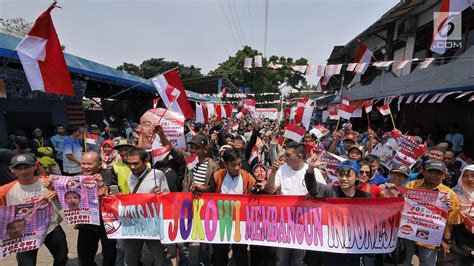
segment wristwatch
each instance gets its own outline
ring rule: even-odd
[[[442,241],[443,241],[448,244],[450,245],[452,241],[453,240],[449,239],[443,237]]]

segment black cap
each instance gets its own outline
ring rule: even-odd
[[[447,172],[447,169],[445,165],[442,161],[436,160],[429,160],[431,161],[427,161],[425,165],[425,170],[437,170],[442,172],[445,173]]]
[[[19,165],[25,164],[26,165],[35,165],[36,161],[36,159],[32,154],[28,153],[23,153],[25,154],[21,154],[14,156],[11,160],[10,167],[14,168],[15,167]]]
[[[396,163],[395,162],[392,166],[392,170],[391,168],[390,172],[394,172],[403,174],[407,176],[408,178],[410,170],[407,166],[406,166],[402,164]]]
[[[195,144],[197,146],[202,148],[207,146],[208,143],[207,138],[206,136],[199,134],[195,135],[194,135],[188,143],[189,144]]]

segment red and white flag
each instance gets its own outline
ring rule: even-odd
[[[332,111],[327,111],[329,112],[329,116],[330,120],[338,120],[339,118],[338,110],[336,109]]]
[[[367,114],[371,112],[372,110],[373,104],[372,100],[369,100],[365,102],[364,105],[365,111]]]
[[[290,67],[293,69],[293,70],[304,74],[306,71],[307,66],[305,65],[294,65]]]
[[[170,153],[171,149],[170,145],[167,145],[163,147],[159,147],[155,149],[152,149],[151,154],[153,158],[153,162],[158,162],[164,160],[169,153]]]
[[[316,92],[322,92],[326,90],[326,86],[327,84],[329,79],[327,77],[323,76],[323,78],[322,76],[318,82],[316,89]]]
[[[184,118],[187,119],[194,117],[194,112],[190,104],[183,85],[176,68],[161,75],[155,76],[152,80],[163,102],[167,108],[174,112],[183,114]]]
[[[306,129],[297,125],[293,123],[290,123],[286,125],[284,135],[285,138],[293,140],[297,142],[300,142],[302,138],[303,138],[306,131]]]
[[[153,108],[157,108],[159,100],[160,100],[160,98],[156,98],[154,99],[153,100]]]
[[[380,68],[390,67],[389,66],[394,62],[392,61],[381,61],[373,63],[373,66]]]
[[[420,64],[420,68],[418,69],[424,69],[428,67],[435,59],[436,58],[427,58],[421,63]]]
[[[231,122],[230,122],[229,126],[232,130],[236,131],[234,130],[238,130],[239,126],[239,122],[237,121],[233,121]]]
[[[74,96],[75,94],[71,79],[56,31],[50,13],[54,6],[51,6],[38,17],[30,32],[25,37],[17,46],[15,49],[17,51],[29,84],[32,90],[42,91],[46,93],[67,95],[68,96]]]
[[[215,105],[212,103],[206,103],[206,105],[208,113],[208,119],[211,119],[212,117],[215,113]]]
[[[278,69],[283,67],[283,65],[281,64],[275,64],[272,62],[271,62],[266,66],[269,68],[274,69]]]
[[[310,129],[310,134],[314,135],[315,136],[319,139],[323,137],[329,133],[329,130],[323,126],[322,125],[319,125],[315,126],[311,131]]]
[[[314,69],[314,65],[310,64],[308,64],[306,70],[305,75],[311,75]]]
[[[307,130],[309,128],[314,109],[315,108],[311,106],[311,102],[309,105],[298,107],[296,109],[294,119],[294,123],[298,124],[302,123]]]
[[[186,158],[185,159],[188,170],[190,170],[190,171],[196,166],[199,161],[199,159],[197,153],[194,154]]]
[[[363,42],[361,42],[358,49],[356,56],[355,61],[358,64],[355,70],[358,74],[364,74],[368,67],[371,60],[373,56],[373,52],[369,49],[367,47]]]
[[[354,107],[349,106],[351,105],[342,104],[338,106],[340,107],[339,108],[338,113],[339,118],[343,118],[347,120],[349,120],[351,117],[354,110]]]
[[[262,66],[262,55],[257,55],[255,56],[254,57],[254,62],[255,68],[261,68]]]
[[[349,63],[346,69],[346,71],[352,72],[353,71],[354,71],[358,64],[356,63]]]
[[[208,117],[207,106],[206,104],[196,103],[196,117],[195,121],[199,123],[207,123],[208,121]]]
[[[308,102],[310,106],[311,102],[309,99],[310,98],[298,98],[297,101],[297,107],[303,107],[308,105]]]
[[[252,68],[252,64],[253,58],[249,57],[251,58],[245,58],[244,63],[244,69],[248,69]]]
[[[320,77],[324,76],[325,74],[325,70],[326,66],[324,65],[317,65],[317,76]]]
[[[345,105],[350,105],[350,100],[348,96],[345,96],[342,101],[342,104]]]
[[[235,118],[239,120],[240,119],[247,115],[249,113],[249,109],[247,108],[243,108],[240,112],[236,114]]]
[[[97,135],[85,133],[84,135],[84,139],[86,144],[96,145],[97,143],[98,136]]]
[[[399,62],[396,67],[397,70],[403,69],[411,60],[403,60]]]
[[[256,159],[254,158],[258,158],[258,150],[257,146],[254,146],[252,149],[250,156],[248,160],[248,163],[250,164]]]
[[[390,115],[391,112],[389,104],[386,104],[380,107],[378,107],[379,112],[384,116]]]
[[[340,74],[342,68],[342,64],[337,64],[335,65],[327,65],[325,69],[325,76],[329,76],[338,75]]]
[[[448,39],[449,32],[454,26],[449,24],[453,21],[455,17],[460,16],[462,11],[472,5],[470,0],[442,0],[441,3],[440,9],[435,20],[433,37],[430,49],[432,51],[439,54],[444,54],[446,50],[446,43]]]
[[[247,99],[243,100],[243,107],[249,109],[254,112],[256,111],[256,100],[254,99]]]

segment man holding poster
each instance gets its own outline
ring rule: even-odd
[[[446,166],[442,161],[434,160],[430,160],[425,165],[423,174],[425,178],[409,182],[406,186],[406,188],[442,192],[440,193],[445,193],[449,208],[446,225],[440,245],[442,250],[445,254],[449,253],[451,241],[452,226],[461,223],[461,218],[459,206],[459,200],[456,194],[448,187],[442,184],[443,179],[448,175]],[[412,258],[416,250],[420,261],[420,265],[435,265],[438,251],[436,246],[424,244],[419,242],[407,241],[407,255],[406,264],[411,265]],[[400,228],[403,228],[402,223]]]
[[[56,195],[45,176],[43,179],[35,175],[36,167],[36,158],[30,153],[17,155],[11,159],[10,170],[19,179],[0,187],[0,206],[10,206],[14,205],[21,206],[21,204],[39,204],[43,201],[46,205],[46,200],[52,200]],[[50,221],[47,230],[47,234],[44,240],[44,244],[48,247],[54,259],[54,265],[66,265],[68,258],[68,250],[65,233],[60,225],[60,217],[56,211],[53,211],[49,217],[44,217],[44,221]],[[10,239],[14,237],[20,239],[20,245],[32,239],[23,239],[22,231],[29,226],[26,218],[40,207],[34,206],[30,208],[26,207],[20,208],[15,208],[15,218],[9,222],[6,228]],[[39,245],[23,252],[17,253],[17,259],[18,265],[36,265],[36,259]],[[1,239],[3,248],[5,248],[8,243]],[[43,185],[44,180],[44,184],[48,184],[48,188]],[[41,236],[36,242],[40,242]]]

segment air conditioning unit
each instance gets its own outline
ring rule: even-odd
[[[416,32],[417,28],[416,27],[416,19],[415,17],[412,17],[408,18],[398,25],[397,36],[398,38],[403,39],[414,36]]]

